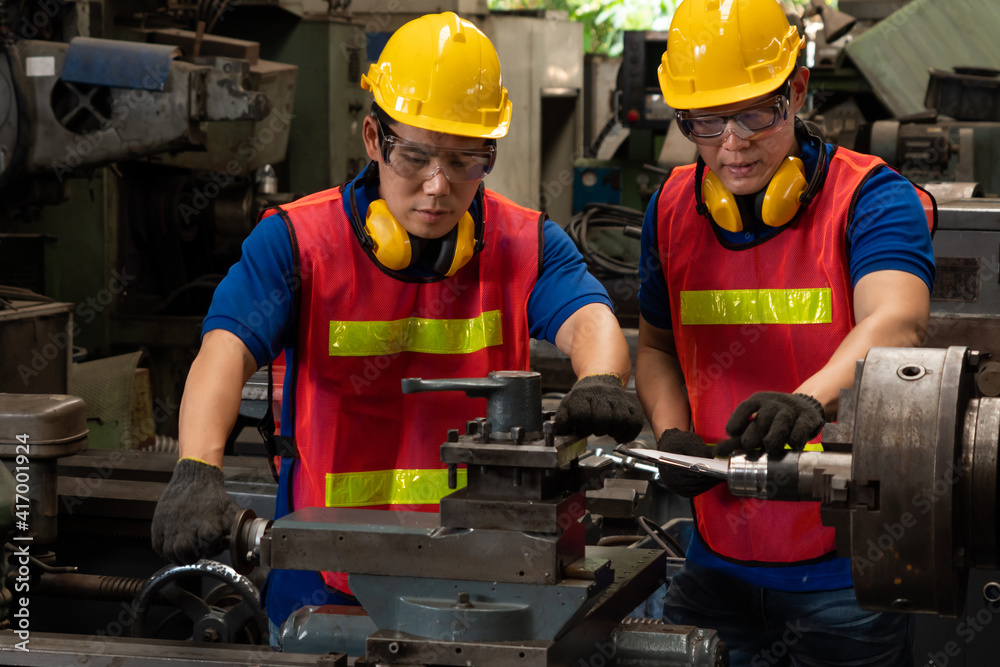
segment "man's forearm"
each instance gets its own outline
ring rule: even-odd
[[[573,369],[578,378],[600,374],[616,374],[625,385],[630,377],[631,365],[629,348],[616,318],[609,308],[602,304],[589,304],[576,312],[563,324],[556,336],[556,346],[570,357]]]
[[[678,360],[674,357],[660,350],[644,345],[640,342],[637,353],[636,374],[636,388],[647,418],[652,426],[654,435],[658,435],[668,428],[676,428],[686,431],[690,426],[690,411],[688,399],[684,386],[683,377]]]
[[[255,369],[239,347],[243,343],[227,332],[212,332],[206,334],[201,350],[192,365],[186,381],[179,414],[179,449],[181,457],[192,457],[221,467],[226,443],[238,416],[243,386]]]
[[[672,331],[652,326],[645,318],[640,317],[637,353],[636,388],[647,418],[653,429],[654,435],[659,436],[664,430],[672,428],[688,430],[690,426],[690,403],[685,389],[683,372],[677,357],[675,340]]]

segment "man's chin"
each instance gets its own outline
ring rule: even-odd
[[[734,195],[751,195],[757,193],[767,185],[767,181],[759,178],[747,179],[743,178],[735,179],[730,178],[723,180],[723,185]]]
[[[407,231],[413,236],[426,240],[431,240],[440,238],[446,235],[457,223],[457,221],[452,222],[446,221],[431,223],[427,223],[423,221],[418,221],[407,226]]]

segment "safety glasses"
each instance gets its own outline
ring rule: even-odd
[[[720,145],[726,141],[729,131],[745,140],[750,140],[762,138],[780,129],[788,117],[788,98],[782,93],[764,102],[749,107],[733,110],[729,114],[707,115],[700,115],[684,110],[677,110],[675,114],[677,123],[685,137],[695,143],[705,145]]]
[[[433,177],[438,170],[442,170],[448,182],[463,183],[482,179],[493,169],[496,156],[496,146],[492,145],[471,149],[449,148],[410,141],[392,134],[376,118],[383,162],[395,173],[401,177],[418,179],[424,181]]]

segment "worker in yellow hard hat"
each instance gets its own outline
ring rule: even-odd
[[[189,373],[181,406],[179,442],[181,458],[157,507],[152,527],[154,548],[172,562],[190,562],[221,550],[236,507],[225,493],[221,468],[224,445],[236,417],[242,386],[254,371],[283,354],[286,361],[280,435],[269,438],[281,460],[277,516],[310,506],[435,511],[448,488],[447,471],[440,460],[440,446],[447,431],[487,413],[485,401],[464,396],[401,392],[401,378],[483,377],[492,371],[529,369],[529,338],[547,339],[569,355],[579,379],[562,401],[555,418],[557,433],[607,434],[622,442],[636,437],[644,421],[640,403],[624,386],[630,374],[629,350],[603,286],[587,272],[584,260],[566,234],[543,214],[516,204],[482,186],[497,158],[496,140],[508,132],[512,112],[494,46],[476,26],[452,13],[422,16],[397,29],[361,83],[375,98],[361,129],[371,163],[350,182],[268,211],[243,246],[242,257],[218,288],[203,326],[202,347]],[[345,573],[271,571],[264,601],[274,634],[293,609],[306,605],[355,604]]]
[[[643,228],[637,390],[662,451],[707,457],[728,455],[738,448],[752,455],[822,447],[819,436],[825,421],[836,418],[840,390],[852,386],[856,362],[873,346],[918,346],[929,315],[929,297],[934,277],[932,199],[878,159],[828,144],[795,116],[806,103],[809,71],[798,63],[803,41],[775,0],[684,0],[673,17],[658,77],[667,104],[676,110],[676,129],[697,145],[698,163],[674,169],[649,205]],[[730,648],[732,665],[908,665],[912,617],[861,611],[854,597],[850,560],[835,555],[834,529],[821,525],[819,503],[740,500],[715,480],[688,471],[663,468],[660,477],[667,488],[692,500],[696,527],[685,564],[668,589],[663,614],[669,622],[715,628]]]

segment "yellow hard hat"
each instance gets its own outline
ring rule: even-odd
[[[406,23],[391,36],[382,52],[378,63],[371,65],[368,74],[362,76],[361,87],[373,92],[376,102],[390,117],[399,122],[432,131],[472,137],[499,138],[507,134],[512,108],[502,77],[498,56],[490,40],[472,23],[450,12],[426,15]]]
[[[667,49],[658,68],[658,79],[667,104],[676,109],[700,109],[731,104],[755,98],[777,89],[794,72],[797,57],[804,43],[776,0],[684,0],[675,12],[669,31]]]

